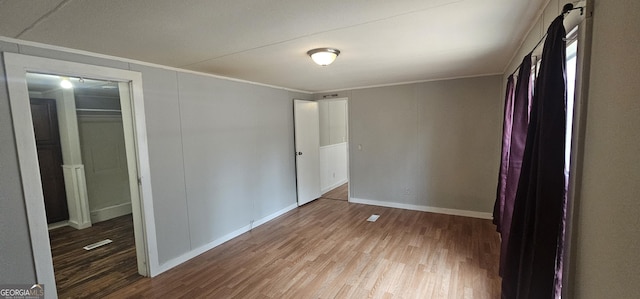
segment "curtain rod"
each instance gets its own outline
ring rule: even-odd
[[[580,15],[584,15],[584,6],[580,7],[574,7],[574,3],[568,3],[563,6],[562,13],[559,15],[565,16],[572,11],[580,9]],[[545,39],[547,37],[547,33],[545,31],[545,33],[542,37],[536,44],[531,51],[526,54],[529,55],[533,53],[540,45]],[[519,70],[520,66],[519,66],[509,75],[513,75]]]

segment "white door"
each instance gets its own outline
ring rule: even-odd
[[[319,159],[319,116],[318,103],[313,101],[298,100],[294,100],[295,138],[296,174],[297,182],[297,200],[299,206],[321,197]]]

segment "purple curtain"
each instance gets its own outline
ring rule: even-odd
[[[566,183],[564,170],[565,160],[566,98],[565,38],[566,34],[563,24],[563,14],[553,21],[548,30],[543,50],[541,67],[536,83],[531,109],[531,114],[520,177],[515,200],[502,284],[502,298],[555,298],[558,290],[559,282],[557,274],[561,271],[566,193]]]
[[[504,183],[504,189],[501,219],[501,226],[500,230],[502,239],[500,261],[500,275],[503,275],[507,252],[507,246],[510,235],[510,229],[512,218],[514,203],[520,175],[526,140],[529,120],[529,107],[532,95],[531,92],[531,54],[527,54],[520,65],[515,92],[515,97],[513,101],[513,107],[509,153],[506,179]]]
[[[496,199],[493,212],[493,222],[497,227],[498,232],[502,232],[502,217],[504,208],[506,183],[508,171],[508,166],[512,127],[513,117],[514,89],[514,78],[511,74],[508,78],[505,99],[502,143],[502,145],[500,168],[499,173]]]

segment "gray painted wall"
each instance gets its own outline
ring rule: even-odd
[[[482,77],[353,90],[349,93],[350,175],[352,198],[491,213],[493,207],[500,154],[501,115],[501,76]]]
[[[640,1],[595,1],[590,79],[581,195],[579,199],[575,282],[575,298],[640,298],[640,189],[640,85],[637,80],[640,69]]]
[[[159,259],[161,264],[248,225],[254,220],[258,220],[296,203],[293,139],[292,98],[310,99],[311,95],[245,83],[101,58],[4,42],[0,42],[0,51],[17,53],[138,71],[142,73],[145,102],[145,107]],[[0,283],[35,283],[35,274],[29,240],[27,220],[19,175],[4,69],[0,61],[0,70],[3,80],[0,86],[0,173],[0,267]]]
[[[153,189],[154,213],[157,232],[171,236],[171,238],[157,238],[159,261],[167,261],[191,249],[190,244],[183,157],[181,120],[178,93],[177,74],[173,71],[138,65],[131,65],[131,69],[143,73],[143,85],[145,101],[145,116],[147,124],[147,131],[151,177]],[[161,219],[171,219],[171,221],[165,221]]]
[[[292,155],[293,143],[293,133],[292,102],[286,91],[221,80],[213,80],[209,77],[190,74],[178,74],[178,80],[184,156],[184,166],[187,195],[187,206],[192,249],[204,245],[248,224],[252,221],[273,213],[296,202],[294,160]]]

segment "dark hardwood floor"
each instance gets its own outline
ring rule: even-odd
[[[325,193],[320,196],[323,198],[348,201],[348,183],[346,183]]]
[[[336,200],[320,199],[285,214],[154,278],[143,278],[109,295],[109,298],[379,298],[499,298],[500,282],[497,272],[500,241],[491,220],[486,220],[356,204]],[[380,214],[376,223],[365,221],[372,214]]]
[[[79,230],[66,226],[49,231],[56,283],[59,298],[100,298],[143,278],[137,272],[137,266],[132,217],[130,214],[95,224],[90,228]],[[88,251],[82,247],[105,239],[111,239],[113,242],[104,246]]]

